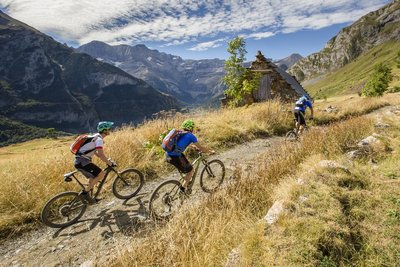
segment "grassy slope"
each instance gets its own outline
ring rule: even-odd
[[[295,158],[286,156],[294,154],[283,146],[273,157],[266,155],[260,162],[259,173],[249,173],[255,183],[249,183],[244,179],[238,185],[218,194],[198,210],[189,210],[170,222],[167,228],[171,230],[165,234],[165,228],[161,228],[148,237],[137,254],[129,254],[119,259],[119,263],[143,262],[144,266],[155,264],[165,265],[176,257],[183,262],[191,261],[200,266],[218,264],[224,261],[228,252],[245,239],[246,231],[259,218],[265,214],[265,210],[271,203],[271,185],[277,182],[277,178],[283,177],[294,170],[292,162],[298,163],[305,153],[334,153],[341,150],[341,146],[336,146],[336,140],[341,138],[336,130],[330,134],[317,134],[312,140],[314,147],[317,139],[320,145],[317,150],[295,150]],[[47,146],[44,141],[38,140],[23,147],[15,146],[3,148],[20,154],[0,163],[0,234],[5,236],[35,227],[38,223],[38,214],[45,201],[53,195],[69,188],[62,180],[62,174],[72,169],[72,156],[68,150],[69,140]],[[201,141],[217,149],[224,149],[237,143],[252,139],[260,135],[282,134],[291,127],[291,107],[283,107],[277,102],[269,102],[238,109],[209,112],[197,115],[195,119],[201,130],[198,134]],[[146,172],[149,180],[154,172],[160,174],[172,169],[167,169],[159,150],[158,135],[165,128],[178,126],[184,117],[179,116],[172,119],[150,121],[137,128],[125,128],[114,133],[106,139],[106,152],[118,162],[122,168],[128,166],[135,166]],[[348,117],[348,114],[357,114],[370,111],[394,101],[399,102],[399,94],[376,99],[368,99],[357,97],[343,97],[336,100],[316,102],[316,123],[324,123]],[[347,145],[359,138],[371,126],[361,122],[340,131],[345,140],[340,141]],[[182,247],[183,253],[169,250],[171,242],[177,245],[188,243],[190,247]],[[340,108],[339,113],[329,113],[321,111],[329,105],[334,105]],[[198,236],[195,243],[191,234]],[[231,228],[223,227],[230,224]],[[185,234],[190,230],[191,235]],[[154,243],[158,244],[155,249]]]
[[[76,189],[70,184],[63,183],[62,175],[72,170],[72,155],[68,150],[68,145],[52,145],[41,153],[36,153],[41,150],[34,150],[6,160],[0,161],[0,205],[0,235],[7,235],[34,227],[38,222],[38,214],[45,201],[58,192],[69,189]],[[268,102],[236,109],[199,113],[193,117],[199,126],[198,137],[202,142],[217,150],[224,149],[235,144],[250,140],[262,135],[282,134],[292,127],[292,106],[283,106],[278,102]],[[146,173],[147,179],[151,179],[153,174],[162,174],[173,169],[166,167],[159,144],[159,133],[169,127],[178,127],[184,116],[177,116],[173,118],[146,122],[137,128],[125,128],[115,132],[106,139],[106,153],[117,161],[121,167],[134,166]],[[324,123],[346,117],[350,114],[366,112],[387,104],[394,97],[374,99],[367,99],[358,97],[345,100],[338,113],[316,112],[316,123]],[[317,104],[319,109],[323,109],[333,103],[323,101]]]
[[[381,136],[377,138],[382,142],[373,146],[373,150],[367,155],[350,164],[341,153],[335,156],[335,160],[349,167],[350,173],[322,168],[316,164],[327,156],[322,154],[309,156],[300,167],[300,173],[284,177],[280,185],[276,187],[273,198],[285,200],[286,211],[276,224],[266,230],[258,225],[249,229],[243,240],[241,266],[249,266],[248,262],[261,261],[267,266],[276,265],[283,266],[396,266],[400,261],[400,169],[398,163],[400,159],[399,148],[400,125],[398,117],[383,116],[383,122],[391,124],[389,129],[375,129]],[[306,182],[302,186],[296,182],[299,176]]]
[[[372,73],[374,68],[374,65],[383,62],[392,65],[392,73],[396,76],[390,85],[391,87],[396,86],[400,86],[400,70],[393,64],[398,51],[400,51],[400,42],[390,41],[373,48],[364,55],[360,56],[354,61],[348,64],[342,68],[325,76],[312,84],[305,82],[304,85],[306,89],[310,94],[319,98],[329,97],[331,96],[352,93],[357,93],[362,87]]]
[[[0,166],[7,164],[22,157],[34,157],[38,153],[46,153],[47,150],[57,148],[64,148],[69,146],[73,141],[75,137],[60,137],[56,139],[50,138],[41,138],[28,141],[3,147],[0,147]]]

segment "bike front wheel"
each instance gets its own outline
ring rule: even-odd
[[[224,179],[225,175],[225,167],[222,161],[216,159],[211,161],[210,161],[206,164],[201,172],[200,179],[200,185],[202,189],[206,192],[210,193],[216,190],[222,183]]]
[[[79,196],[77,192],[64,192],[57,195],[48,201],[45,205],[41,212],[41,221],[46,225],[53,228],[61,228],[69,226],[75,223],[84,213],[86,209],[87,205],[82,200]]]
[[[297,140],[298,136],[294,130],[290,130],[292,131],[287,132],[285,136],[285,140],[288,141],[293,141]]]
[[[114,180],[112,187],[113,194],[120,199],[128,199],[134,197],[140,191],[143,186],[144,182],[144,177],[142,173],[138,170],[132,168],[121,171],[123,172],[118,173],[118,174]]]
[[[165,220],[169,218],[182,204],[184,196],[180,189],[181,183],[176,180],[167,180],[159,185],[153,192],[150,198],[149,205],[149,210],[152,216],[157,219],[161,220]]]

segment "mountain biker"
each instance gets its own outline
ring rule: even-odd
[[[305,116],[305,112],[308,106],[310,108],[311,114],[310,118],[312,121],[313,117],[313,108],[312,103],[307,95],[303,95],[296,101],[294,109],[294,115],[296,122],[296,129],[299,135],[303,132],[306,125]]]
[[[92,136],[93,138],[88,142],[81,146],[76,154],[74,164],[76,169],[82,172],[85,177],[89,179],[88,185],[79,194],[85,201],[91,204],[95,203],[97,199],[92,199],[88,193],[94,186],[98,182],[104,177],[104,171],[92,162],[92,156],[95,155],[98,157],[109,166],[116,166],[115,162],[106,156],[103,150],[103,140],[110,132],[114,123],[107,121],[102,121],[98,123],[97,128],[98,133]]]
[[[187,160],[186,156],[182,153],[186,149],[189,145],[199,150],[204,153],[214,154],[216,152],[213,150],[211,150],[199,144],[197,137],[193,133],[195,125],[192,119],[187,119],[180,125],[184,133],[177,141],[178,150],[182,152],[170,152],[166,152],[166,161],[174,166],[181,172],[186,174],[186,175],[180,189],[183,192],[185,192],[186,188],[192,177],[194,170],[192,164]]]

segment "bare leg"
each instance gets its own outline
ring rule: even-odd
[[[186,188],[189,182],[190,182],[194,172],[194,168],[188,173],[187,173],[182,184],[182,187]]]
[[[87,187],[86,185],[85,191],[88,192],[93,188],[95,184],[96,184],[102,179],[103,179],[105,173],[103,172],[105,171],[101,171],[98,176],[92,179],[89,179],[89,183]]]
[[[304,125],[300,125],[299,130],[299,135],[301,135],[303,133],[304,129]]]

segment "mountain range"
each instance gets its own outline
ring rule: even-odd
[[[68,132],[93,131],[98,120],[111,120],[119,124],[132,122],[137,123],[159,111],[180,108],[180,104],[175,98],[159,92],[142,80],[132,76],[117,67],[97,60],[86,54],[78,53],[73,49],[57,42],[52,38],[27,25],[8,16],[0,11],[0,116],[13,120],[35,126],[46,128],[52,127]]]
[[[145,45],[134,45],[136,46],[123,45],[111,46],[102,42],[97,41],[93,41],[78,48],[77,51],[88,54],[97,59],[114,65],[120,68],[135,77],[142,79],[160,91],[171,95],[175,97],[186,104],[203,104],[212,98],[221,94],[225,88],[221,80],[224,74],[224,60],[216,59],[194,60],[184,60],[178,56],[168,54],[147,48]]]

